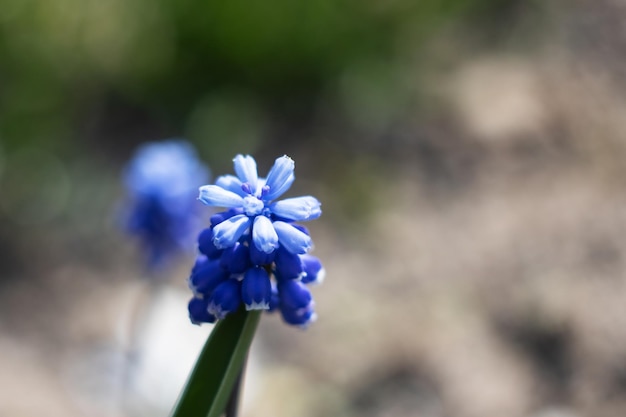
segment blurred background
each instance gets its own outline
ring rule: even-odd
[[[622,1],[420,0],[214,2],[189,0],[0,0],[0,417],[167,416],[210,328],[188,324],[186,281],[194,249],[164,270],[158,284],[147,278],[137,242],[125,235],[118,216],[125,194],[120,174],[136,147],[147,141],[183,136],[193,143],[215,176],[232,172],[232,158],[236,153],[254,154],[262,174],[283,153],[295,159],[297,180],[289,195],[313,194],[323,202],[324,216],[309,226],[327,271],[327,282],[314,289],[319,320],[305,332],[284,325],[278,317],[264,316],[253,348],[243,408],[244,417],[392,416],[449,417],[623,417],[626,404],[626,167],[626,5]]]

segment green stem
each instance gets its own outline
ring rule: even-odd
[[[171,417],[219,417],[224,411],[230,397],[254,336],[260,317],[261,311],[246,311],[242,309],[237,312],[229,315],[216,325],[208,339],[185,386]]]
[[[245,359],[242,367],[236,380],[227,403],[225,413],[225,417],[237,417],[238,413],[239,403],[239,399],[241,394],[245,372],[246,363]]]

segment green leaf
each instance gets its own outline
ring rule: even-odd
[[[246,311],[241,309],[237,312],[229,315],[217,323],[198,358],[195,366],[170,417],[219,417],[223,412],[235,382],[245,360],[257,326],[260,318],[261,311]]]

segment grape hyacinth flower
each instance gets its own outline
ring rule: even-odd
[[[209,206],[223,207],[227,210],[211,216],[211,226],[203,231],[198,238],[199,256],[188,280],[189,287],[195,294],[189,305],[190,318],[193,323],[214,322],[239,309],[242,302],[247,310],[279,310],[286,323],[305,328],[316,319],[313,300],[307,285],[323,282],[324,270],[319,259],[307,253],[314,247],[308,230],[295,222],[317,219],[321,214],[321,204],[315,197],[307,196],[276,200],[290,188],[294,180],[294,161],[286,156],[278,158],[265,178],[258,177],[255,159],[250,156],[237,155],[233,160],[236,176],[227,175],[217,178],[215,184],[200,187],[199,200]]]
[[[190,236],[197,232],[199,223],[195,201],[197,187],[209,179],[209,169],[198,158],[194,148],[190,143],[182,140],[166,140],[168,141],[146,143],[138,148],[132,159],[126,167],[123,176],[128,193],[128,201],[125,208],[126,227],[129,233],[138,236],[146,254],[148,268],[155,270],[174,255],[186,247]]]

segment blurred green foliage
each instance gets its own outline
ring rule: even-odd
[[[165,132],[198,134],[204,125],[222,120],[237,122],[237,115],[227,114],[231,108],[248,107],[245,95],[261,101],[281,97],[315,95],[349,67],[362,62],[391,62],[397,54],[399,45],[416,44],[452,19],[511,0],[311,0],[304,2],[284,0],[246,1],[149,0],[0,0],[0,139],[6,150],[30,144],[52,147],[59,153],[76,148],[85,135],[95,134],[88,126],[115,123],[95,116],[107,110],[107,105],[139,110],[151,120],[159,120]],[[237,141],[256,140],[249,131],[260,127],[257,109],[250,108],[244,111],[241,129],[236,129]],[[114,139],[115,129],[105,129],[104,142]],[[223,95],[227,96],[224,104],[218,101]]]

